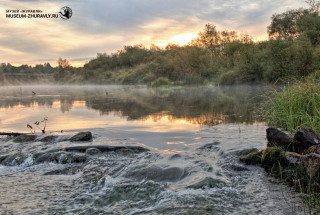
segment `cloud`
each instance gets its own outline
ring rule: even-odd
[[[266,0],[262,1],[246,0],[154,0],[82,0],[74,1],[52,0],[15,0],[0,4],[1,11],[0,16],[0,59],[5,62],[26,63],[42,62],[46,59],[56,59],[60,57],[77,60],[93,58],[97,53],[105,52],[110,53],[120,49],[125,45],[142,43],[148,45],[152,43],[165,43],[171,39],[183,34],[198,33],[207,23],[216,24],[219,30],[234,30],[247,33],[255,38],[266,34],[266,28],[270,21],[271,14],[280,13],[288,9],[297,8],[304,6],[303,1],[299,0],[286,0],[282,1]],[[72,8],[73,14],[70,20],[54,19],[7,19],[4,15],[6,9],[39,9],[46,13],[57,13],[63,5]]]

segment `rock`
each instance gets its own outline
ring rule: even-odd
[[[298,130],[294,136],[293,141],[293,150],[296,152],[301,153],[310,147],[316,145],[320,144],[320,138],[311,128],[307,127],[303,127],[299,131]]]
[[[266,135],[268,142],[267,147],[281,147],[285,149],[286,150],[290,149],[290,148],[292,144],[292,138],[288,135],[285,133],[274,127],[269,127],[266,131]]]
[[[35,162],[39,164],[40,163],[48,162],[52,162],[51,158],[51,154],[49,153],[45,153],[41,155],[40,155],[35,158]]]
[[[261,161],[262,165],[267,168],[278,168],[280,163],[281,167],[287,166],[289,162],[288,161],[285,156],[285,151],[281,148],[283,147],[268,147],[262,152]]]
[[[140,153],[145,152],[150,150],[139,146],[118,146],[100,145],[92,145],[90,146],[79,146],[65,147],[64,150],[68,152],[77,152],[84,153],[89,148],[94,148],[98,149],[102,152],[117,152],[117,151],[121,152],[121,150],[128,150],[133,153]]]
[[[39,141],[44,142],[45,142],[49,143],[54,142],[57,137],[58,136],[53,135],[49,135],[49,136],[44,137]]]
[[[85,152],[85,153],[89,155],[93,155],[101,153],[101,151],[99,149],[95,148],[87,148]]]
[[[316,146],[312,146],[302,152],[302,154],[305,154],[303,155],[313,153],[320,154],[320,145],[314,145]]]
[[[80,171],[82,170],[83,166],[70,166],[72,167],[67,167],[62,169],[54,170],[46,173],[43,175],[72,175],[76,174]]]
[[[8,166],[12,166],[21,165],[29,156],[29,155],[22,153],[18,153],[16,154],[7,156],[2,162],[2,164]]]
[[[79,132],[79,133],[73,136],[68,140],[72,141],[91,141],[92,139],[92,133],[90,132]]]
[[[206,178],[197,183],[194,184],[186,187],[186,188],[197,189],[214,188],[218,187],[219,188],[226,186],[226,183],[223,181],[219,179],[214,179],[210,177],[206,177]]]
[[[212,142],[214,143],[209,143],[204,145],[204,146],[199,147],[198,150],[214,151],[219,151],[220,149],[220,148],[216,146],[220,144],[220,142]]]
[[[34,141],[35,140],[37,136],[35,135],[27,134],[24,134],[17,136],[13,141],[17,143],[30,142]]]
[[[253,152],[248,154],[248,155],[240,157],[240,161],[241,161],[248,165],[252,165],[261,164],[261,160],[262,152],[264,151],[260,151],[258,152]]]
[[[301,156],[302,155],[294,152],[285,152],[285,158],[290,162],[288,163],[294,164],[296,165],[300,163]]]
[[[171,156],[170,155],[169,160],[173,160],[180,159],[182,156],[179,154],[175,154]]]
[[[313,178],[316,176],[318,176],[320,168],[320,156],[319,154],[311,153],[312,154],[304,155],[301,158],[303,165],[307,172],[310,177]]]
[[[163,168],[159,166],[153,165],[152,166],[144,167],[136,167],[128,171],[125,175],[125,177],[130,178],[132,178],[140,180],[146,179],[151,180],[157,182],[175,182],[180,180],[184,178],[187,174],[186,170],[183,168],[175,167]]]
[[[241,156],[245,156],[249,154],[254,152],[258,152],[259,150],[256,148],[252,148],[250,149],[245,149],[238,152],[238,155]]]

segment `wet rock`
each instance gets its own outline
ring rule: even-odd
[[[72,141],[91,141],[92,139],[92,133],[90,132],[79,132],[79,133],[73,136],[68,140]]]
[[[241,156],[245,156],[251,153],[259,152],[260,151],[256,148],[253,148],[249,149],[245,149],[238,152],[238,155]]]
[[[0,163],[1,163],[6,159],[8,155],[3,155],[5,156],[0,156]]]
[[[320,144],[320,138],[311,128],[307,127],[304,127],[295,133],[293,140],[293,148],[295,152],[301,153],[309,148],[309,147],[314,146]]]
[[[36,139],[37,135],[27,134],[22,134],[24,135],[20,135],[16,137],[13,141],[17,143],[30,142],[34,141]]]
[[[318,176],[320,168],[320,155],[315,153],[310,153],[312,154],[305,155],[301,157],[302,162],[304,167],[311,178],[315,178],[313,177]]]
[[[112,189],[112,190],[101,196],[95,199],[94,204],[95,206],[100,207],[104,207],[113,203],[122,201],[131,200],[129,201],[143,202],[146,200],[151,201],[155,201],[157,197],[161,192],[165,190],[166,186],[161,184],[156,183],[149,181],[142,183],[137,183],[133,184],[129,183],[125,183],[119,184]]]
[[[302,155],[294,152],[285,152],[285,157],[289,162],[291,164],[299,164],[300,162],[301,156]]]
[[[180,154],[175,154],[171,156],[170,155],[169,160],[174,160],[178,159],[182,157]]]
[[[83,169],[83,166],[70,166],[72,167],[67,167],[62,169],[54,170],[46,173],[43,175],[72,175],[76,174]]]
[[[226,183],[223,181],[219,179],[214,179],[210,177],[207,177],[205,178],[199,182],[189,186],[186,187],[188,188],[195,189],[199,189],[214,188],[218,187],[219,188],[226,186]]]
[[[86,155],[82,154],[74,153],[61,153],[60,155],[58,154],[54,156],[56,161],[58,157],[58,163],[64,164],[71,163],[84,163],[88,159]]]
[[[125,177],[130,178],[132,178],[140,180],[146,179],[151,180],[157,182],[174,182],[178,181],[182,179],[187,175],[187,171],[185,169],[177,167],[162,168],[162,167],[154,165],[146,167],[137,167],[130,170],[125,174]]]
[[[45,153],[43,154],[42,154],[38,156],[35,158],[35,162],[38,163],[51,162],[51,154],[49,153]]]
[[[312,146],[305,150],[304,150],[302,154],[308,154],[313,153],[320,154],[320,145],[314,145],[316,146]]]
[[[261,164],[261,160],[262,152],[264,151],[261,151],[257,152],[252,152],[247,155],[240,157],[240,161],[241,161],[248,165],[252,165]]]
[[[198,150],[212,151],[216,152],[220,151],[220,148],[216,146],[220,144],[220,142],[212,142],[214,143],[209,143],[204,145],[204,146],[199,147]]]
[[[85,153],[89,155],[93,155],[101,153],[101,151],[99,149],[95,148],[87,148],[85,152]]]
[[[60,151],[56,152],[49,152],[41,154],[36,156],[35,161],[36,163],[51,162],[64,164],[71,163],[83,163],[87,161],[88,159],[87,155],[83,154],[67,152],[63,151]]]
[[[121,150],[127,150],[127,152],[134,153],[140,153],[145,152],[150,150],[139,146],[118,146],[100,145],[91,146],[93,145],[90,146],[79,146],[65,147],[64,150],[68,152],[74,152],[85,153],[87,149],[91,148],[95,148],[101,151],[102,152],[121,152]]]
[[[29,155],[22,153],[18,153],[16,154],[7,156],[2,162],[2,165],[11,166],[21,165],[27,158],[28,160]]]
[[[267,168],[274,168],[274,167],[278,168],[280,163],[281,167],[286,166],[288,165],[288,161],[285,156],[285,151],[281,148],[283,147],[268,147],[262,152],[261,161],[262,165]]]
[[[53,135],[49,135],[49,136],[44,137],[41,139],[39,140],[42,142],[50,143],[55,141],[57,137],[58,136]]]
[[[267,136],[267,141],[268,139],[267,147],[281,147],[285,149],[289,149],[291,146],[293,141],[291,137],[285,133],[274,127],[270,127],[266,130]]]

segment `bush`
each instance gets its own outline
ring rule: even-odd
[[[231,70],[231,71],[226,72],[221,74],[218,79],[219,84],[226,85],[232,85],[236,83],[238,78],[239,78],[239,74],[236,72]]]
[[[170,80],[169,82],[168,78],[165,78],[161,77],[156,80],[152,82],[151,82],[150,86],[153,87],[157,87],[170,85]]]

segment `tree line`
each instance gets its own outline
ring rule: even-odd
[[[201,84],[213,83],[226,84],[272,82],[278,82],[285,81],[291,78],[299,78],[307,76],[320,69],[320,29],[319,2],[314,0],[305,1],[311,6],[307,9],[294,9],[278,14],[272,15],[270,24],[267,28],[269,40],[254,42],[253,38],[248,35],[226,30],[220,31],[214,24],[207,24],[201,32],[188,45],[180,46],[176,44],[169,44],[163,49],[152,44],[148,49],[142,45],[124,46],[124,48],[112,54],[98,53],[96,58],[92,59],[82,67],[78,68],[72,67],[66,59],[58,58],[58,67],[53,67],[48,63],[32,67],[25,65],[18,67],[7,64],[0,64],[0,79],[2,83],[14,81],[20,79],[24,81],[28,76],[14,76],[9,74],[45,74],[46,76],[38,76],[38,80],[64,84],[147,84],[154,86],[166,85]]]

